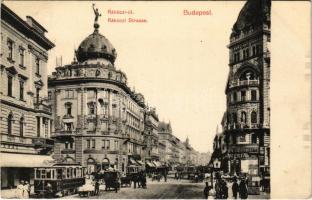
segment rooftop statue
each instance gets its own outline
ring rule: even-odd
[[[95,16],[95,24],[99,23],[98,22],[98,17],[101,16],[101,15],[98,10],[98,8],[95,8],[95,4],[93,4],[93,8]]]

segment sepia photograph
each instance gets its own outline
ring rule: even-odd
[[[245,199],[306,198],[311,195],[311,177],[310,94],[310,20],[309,2],[289,2],[265,0],[246,0],[238,1],[1,1],[1,70],[0,75],[1,199],[50,198],[79,199],[83,198],[98,199]],[[301,40],[295,44],[284,46],[288,37]],[[282,114],[286,109],[292,110],[290,115]],[[294,12],[283,18],[291,7]],[[271,37],[271,26],[277,37]],[[291,55],[285,56],[285,51],[292,51]],[[300,101],[302,106],[293,108]],[[285,192],[287,186],[295,185]],[[302,52],[304,59],[297,57]],[[303,18],[301,25],[295,24]],[[275,136],[271,138],[271,127]],[[293,130],[298,130],[295,138]],[[275,59],[276,66],[270,61]],[[297,26],[303,28],[298,32]],[[307,95],[299,95],[300,91]]]

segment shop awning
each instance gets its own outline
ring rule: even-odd
[[[136,160],[136,161],[139,165],[144,166],[144,163],[140,160]]]
[[[156,166],[152,163],[150,161],[146,161],[146,165],[151,168],[155,168]]]
[[[154,165],[158,168],[161,167],[161,163],[157,161],[152,161]]]
[[[0,166],[3,167],[18,167],[25,168],[42,167],[46,166],[51,163],[54,163],[54,159],[50,156],[36,155],[25,154],[5,153],[1,153],[0,156]]]
[[[129,161],[131,165],[138,165],[138,163],[132,158],[130,158]]]

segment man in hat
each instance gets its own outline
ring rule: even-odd
[[[237,196],[239,188],[237,181],[237,177],[235,176],[234,175],[232,187],[233,198],[236,199],[237,199]]]

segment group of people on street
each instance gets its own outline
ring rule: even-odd
[[[147,183],[146,177],[146,173],[142,171],[140,172],[139,173],[134,175],[132,180],[134,184],[134,189],[136,189],[138,183],[138,188],[142,187],[142,188],[146,189],[147,188],[146,181]]]
[[[28,181],[21,180],[18,186],[17,187],[17,191],[16,189],[17,194],[16,195],[18,199],[22,199],[29,198],[31,190],[31,186]]]
[[[216,177],[216,181],[214,191],[213,195],[210,191],[214,188],[213,187],[208,185],[208,182],[206,182],[206,185],[204,189],[204,193],[205,199],[208,199],[209,195],[211,194],[217,199],[225,199],[229,198],[228,191],[228,187],[226,181],[220,177]],[[241,199],[247,199],[248,195],[247,185],[244,178],[241,179],[239,185],[237,182],[237,178],[235,177],[233,178],[232,191],[233,197],[229,197],[235,199],[236,199],[239,197]]]

